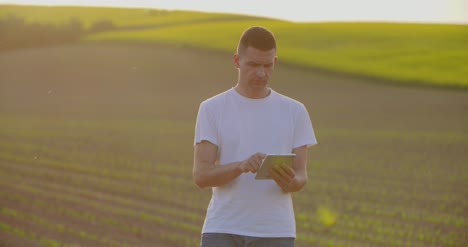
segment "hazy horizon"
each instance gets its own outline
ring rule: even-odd
[[[392,1],[376,0],[356,0],[352,2],[346,2],[338,0],[297,0],[269,2],[243,0],[224,2],[213,0],[190,1],[172,0],[151,1],[145,0],[116,0],[112,1],[108,0],[0,0],[0,4],[42,5],[63,6],[95,6],[163,9],[172,10],[182,10],[225,13],[241,14],[273,18],[297,22],[338,21],[351,22],[355,21],[374,22],[401,22],[424,23],[441,23],[468,24],[468,1],[460,0],[396,0]]]

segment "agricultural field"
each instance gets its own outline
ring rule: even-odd
[[[292,65],[375,79],[368,81],[428,86],[435,87],[468,88],[468,71],[465,66],[468,62],[468,25],[409,24],[395,23],[296,23],[250,16],[209,13],[139,9],[104,8],[50,7],[25,7],[4,5],[0,7],[0,19],[13,14],[25,19],[26,23],[43,23],[59,25],[69,22],[73,18],[81,22],[87,31],[95,22],[110,21],[115,26],[113,30],[101,32],[90,32],[83,36],[82,40],[88,42],[125,42],[149,44],[164,44],[213,49],[234,54],[240,31],[250,26],[261,25],[268,27],[277,35],[281,61]]]
[[[208,189],[198,189],[191,179],[195,117],[201,101],[234,85],[237,78],[228,52],[210,51],[177,46],[122,44],[79,44],[0,52],[0,246],[198,246],[205,212],[212,192]],[[294,195],[297,227],[297,246],[339,246],[362,247],[370,246],[461,247],[468,243],[468,174],[466,168],[468,157],[468,99],[466,91],[397,86],[279,63],[271,85],[275,90],[302,101],[309,110],[319,143],[310,150],[308,167],[309,181],[305,189]]]
[[[234,21],[238,20],[261,19],[254,17],[241,15],[237,15],[210,13],[206,13],[186,11],[174,11],[151,9],[105,8],[97,7],[80,7],[76,6],[70,7],[55,7],[33,6],[0,5],[0,19],[10,15],[14,15],[23,18],[29,23],[45,23],[55,25],[59,25],[64,24],[75,18],[81,21],[85,28],[90,28],[93,23],[99,21],[106,20],[111,21],[117,28],[146,27],[155,27],[169,25],[177,25],[195,22],[200,22],[225,21],[230,20]]]
[[[137,31],[112,31],[93,34],[86,37],[85,41],[127,41],[145,43],[154,43],[177,44],[182,46],[197,47],[213,49],[234,53],[238,41],[239,31],[255,25],[265,26],[272,30],[277,36],[283,62],[294,65],[374,78],[395,83],[449,87],[466,88],[468,84],[468,71],[465,67],[468,62],[468,26],[383,23],[310,23],[298,24],[267,20],[246,20],[240,21],[198,23],[161,28],[148,29]]]

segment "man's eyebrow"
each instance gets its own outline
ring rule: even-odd
[[[253,61],[249,61],[248,63],[247,61],[247,64],[252,65],[259,65],[270,66],[274,64],[273,62],[264,64],[258,63]]]
[[[255,65],[253,66],[261,65],[259,63],[252,61],[247,62],[248,65]]]

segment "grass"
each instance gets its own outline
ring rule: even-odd
[[[107,41],[172,44],[218,50],[234,54],[241,31],[250,26],[257,25],[266,26],[274,32],[278,39],[278,53],[280,61],[302,67],[317,69],[412,85],[426,85],[438,87],[468,88],[468,71],[465,67],[468,61],[468,25],[409,24],[389,23],[296,23],[246,16],[193,12],[138,9],[58,7],[53,8],[6,6],[0,9],[0,18],[10,13],[26,17],[28,22],[64,23],[72,16],[79,18],[88,28],[93,22],[105,19],[112,21],[117,27],[147,27],[142,30],[120,30],[93,34],[85,37],[83,41]]]

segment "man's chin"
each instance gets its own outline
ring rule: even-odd
[[[252,86],[256,88],[262,88],[267,87],[267,85],[268,83],[264,81],[255,81],[251,83]]]

